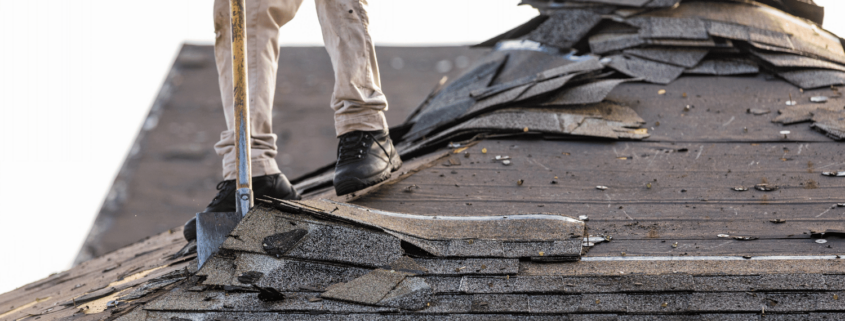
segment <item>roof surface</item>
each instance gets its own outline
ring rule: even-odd
[[[596,1],[534,3],[545,15],[487,43],[495,47],[464,74],[432,92],[404,124],[390,130],[406,163],[389,181],[345,197],[333,195],[330,167],[294,180],[306,199],[300,202],[263,200],[228,237],[221,251],[196,273],[178,274],[181,280],[144,296],[118,299],[118,306],[91,317],[131,320],[297,319],[358,320],[402,319],[697,320],[805,320],[844,319],[845,263],[839,257],[843,233],[845,158],[840,144],[845,120],[841,94],[843,50],[836,37],[807,21],[758,3],[726,1]],[[11,299],[32,304],[3,316],[65,312],[25,287],[0,297],[0,312]],[[172,253],[184,242],[173,239]],[[102,272],[79,266],[72,271]],[[62,293],[65,302],[77,296]],[[574,53],[559,47],[581,48]]]
[[[147,119],[121,169],[77,258],[77,263],[117,250],[150,235],[157,234],[182,224],[204,208],[216,193],[215,186],[221,180],[220,161],[212,147],[225,127],[212,46],[185,45],[180,52]],[[334,160],[336,140],[331,110],[328,106],[334,78],[329,57],[322,47],[283,47],[281,51],[275,101],[274,125],[280,151],[276,159],[285,174],[291,179],[317,169]],[[464,47],[377,47],[384,90],[391,99],[388,121],[399,124],[409,112],[418,105],[442,77],[459,75],[472,61],[481,53]],[[436,67],[440,61],[452,62],[451,69],[442,74]]]

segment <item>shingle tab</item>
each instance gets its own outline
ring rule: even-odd
[[[365,275],[344,283],[337,283],[328,287],[321,297],[326,298],[359,303],[370,305],[376,305],[409,275],[407,273],[376,269]]]
[[[527,35],[528,39],[561,48],[570,48],[583,38],[591,29],[601,21],[601,16],[589,10],[572,9],[570,10],[560,10],[552,14],[549,19],[542,23],[533,31]]]
[[[619,55],[609,57],[611,61],[608,66],[622,73],[632,77],[639,78],[649,82],[661,84],[667,84],[673,81],[684,72],[684,68],[647,60],[635,57],[627,57]]]
[[[428,270],[427,275],[505,275],[518,273],[519,263],[517,259],[466,258],[468,259],[417,259],[417,262]]]
[[[602,102],[607,95],[618,85],[625,82],[632,81],[631,79],[608,79],[604,80],[600,80],[576,86],[566,88],[562,90],[543,104],[547,106],[552,105],[569,105],[592,104]]]
[[[833,85],[845,85],[845,72],[839,71],[819,69],[808,69],[804,70],[788,71],[778,72],[778,76],[782,77],[789,82],[801,88],[810,89],[830,86]]]
[[[640,27],[639,36],[643,38],[658,38],[683,39],[704,40],[709,39],[706,26],[702,20],[695,18],[680,18],[658,17],[636,17],[625,20],[631,24]]]
[[[706,59],[696,66],[692,68],[685,70],[684,73],[691,74],[704,74],[724,76],[728,75],[732,75],[755,74],[759,72],[759,67],[753,61],[746,59]]]
[[[711,50],[704,48],[637,48],[624,50],[625,55],[630,55],[683,67],[693,67],[699,63],[708,53]]]

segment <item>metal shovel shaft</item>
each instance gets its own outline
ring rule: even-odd
[[[230,4],[232,11],[232,76],[235,94],[235,158],[238,163],[237,189],[235,193],[235,212],[207,212],[197,213],[197,258],[198,268],[202,267],[217,251],[226,239],[253,205],[252,192],[252,168],[250,162],[250,139],[249,106],[249,82],[246,71],[246,15],[244,11],[244,0],[231,0]]]
[[[251,170],[251,160],[250,139],[251,135],[248,96],[248,88],[246,44],[245,0],[231,0],[232,46],[232,52],[234,96],[235,140],[235,148],[238,172],[237,170],[236,212],[243,217],[254,204],[252,191]]]
[[[241,220],[248,212],[253,205],[250,141],[251,135],[248,98],[248,87],[246,47],[246,26],[244,4],[245,0],[231,0],[232,50],[235,135],[235,149],[237,165],[236,192],[236,212],[202,212],[196,214],[197,236],[198,268],[202,267],[206,261],[212,257]]]

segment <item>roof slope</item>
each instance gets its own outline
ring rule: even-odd
[[[203,209],[215,194],[215,185],[221,180],[220,161],[213,149],[213,144],[225,128],[212,46],[185,45],[179,53],[151,111],[120,171],[77,258],[77,263],[115,251],[147,236],[160,233],[185,222],[198,211]],[[276,89],[274,123],[280,151],[276,159],[290,179],[314,170],[335,159],[336,140],[331,109],[327,105],[332,92],[333,74],[329,57],[323,47],[283,47],[281,51]],[[382,64],[380,69],[385,91],[390,98],[390,113],[386,114],[390,123],[400,123],[408,112],[417,106],[439,79],[460,74],[466,67],[458,62],[470,63],[480,54],[465,47],[421,47],[407,48],[378,46],[376,50]],[[436,69],[437,62],[453,62],[451,70]]]
[[[297,187],[306,193],[303,203],[267,200],[255,209],[228,238],[221,252],[194,275],[136,309],[104,311],[124,320],[181,320],[308,318],[370,320],[390,319],[709,320],[781,319],[786,320],[842,319],[845,267],[840,257],[843,194],[845,162],[839,142],[845,103],[838,91],[844,55],[837,39],[814,24],[758,3],[732,1],[585,1],[541,2],[544,15],[493,41],[495,47],[464,75],[436,89],[404,124],[390,130],[406,162],[402,170],[386,183],[344,197],[333,196],[330,168],[297,180]],[[548,216],[578,218],[567,225],[516,219],[540,213]]]

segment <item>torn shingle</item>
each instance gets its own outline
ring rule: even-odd
[[[398,233],[392,233],[403,240],[420,248],[435,256],[446,257],[486,257],[509,258],[527,258],[539,255],[540,252],[549,257],[559,257],[576,258],[580,256],[581,242],[575,238],[553,242],[504,242],[499,240],[469,239],[446,241],[432,241]]]
[[[59,303],[57,304],[61,305],[70,306],[74,306],[105,297],[114,293],[118,290],[114,287],[107,287],[102,289],[95,291],[76,297],[72,300]]]
[[[279,257],[285,254],[291,249],[308,234],[308,231],[303,229],[294,229],[289,231],[268,236],[262,242],[263,249],[271,256]]]
[[[571,74],[569,75],[561,76],[536,83],[531,86],[520,95],[516,100],[523,100],[531,98],[551,92],[560,88],[567,84],[571,79],[579,75],[580,74]]]
[[[429,272],[425,267],[419,264],[413,259],[407,256],[403,256],[389,264],[386,269],[388,268],[391,270],[396,270],[409,273],[418,274],[425,274]]]
[[[823,60],[805,56],[785,53],[777,53],[765,52],[754,50],[749,51],[754,55],[771,64],[776,67],[789,68],[812,68],[827,69],[845,71],[845,66],[835,63]]]
[[[635,57],[627,57],[620,55],[608,57],[612,60],[607,66],[629,76],[642,79],[649,82],[661,84],[667,84],[671,82],[684,72],[684,68],[674,66],[666,64],[651,61]]]
[[[702,74],[717,75],[721,76],[730,75],[755,74],[759,72],[757,64],[750,60],[746,59],[731,59],[708,59],[703,61],[695,67],[685,70],[684,73],[691,74]]]
[[[324,293],[320,297],[344,301],[360,303],[370,305],[376,305],[401,282],[410,274],[402,272],[391,271],[380,269],[376,269],[365,275],[345,283],[339,283],[329,286]]]
[[[560,10],[552,14],[549,19],[542,23],[533,31],[527,35],[528,39],[560,48],[570,48],[579,41],[595,26],[601,21],[601,16],[589,10],[572,9],[570,10]]]
[[[308,201],[304,200],[290,203],[307,205],[307,211],[312,208],[322,210],[320,214],[380,229],[387,230],[432,240],[481,239],[507,241],[552,241],[560,239],[564,235],[581,235],[585,232],[583,222],[561,215],[547,214],[535,214],[500,216],[480,216],[444,217],[398,213],[366,208],[352,204],[329,201]]]
[[[830,86],[833,85],[841,85],[845,84],[845,72],[840,71],[817,69],[808,69],[804,70],[800,70],[779,72],[776,74],[789,82],[803,89],[810,89]]]
[[[580,61],[545,70],[539,73],[538,80],[547,80],[559,76],[582,72],[595,71],[602,70],[604,67],[596,57],[588,57],[587,59]]]
[[[348,228],[339,226],[326,226],[316,229],[309,232],[308,238],[286,255],[288,257],[332,262],[357,264],[367,266],[382,266],[401,256],[403,252],[397,239],[385,234]]]
[[[595,3],[615,5],[626,6],[637,7],[641,7],[647,3],[648,3],[652,0],[580,0],[578,1],[589,3]]]
[[[814,121],[812,128],[824,133],[832,139],[840,141],[845,139],[845,110],[841,109],[833,110],[820,109],[813,112],[812,120]]]
[[[263,207],[255,207],[225,241],[222,248],[230,250],[244,251],[265,254],[264,244],[273,245],[265,242],[265,238],[274,235],[301,236],[288,250],[272,254],[275,256],[353,264],[373,267],[382,266],[402,255],[399,241],[394,237],[380,232],[334,223],[322,222],[305,215],[285,213],[277,210]],[[294,234],[286,234],[296,230],[302,230]],[[302,231],[308,231],[304,236]]]
[[[690,39],[644,39],[645,43],[649,45],[656,46],[679,47],[712,47],[716,48],[721,47],[729,47],[733,45],[728,42],[722,43],[718,43],[713,39],[700,40]]]
[[[598,54],[602,54],[614,51],[635,47],[644,44],[645,42],[638,34],[610,34],[599,34],[591,36],[589,40],[590,47],[592,52]]]
[[[414,311],[423,309],[431,303],[434,291],[424,278],[416,277],[407,277],[381,299],[377,304],[381,306],[393,307],[405,310],[410,310]]]
[[[749,28],[743,25],[735,24],[726,22],[714,21],[707,21],[707,30],[709,35],[730,39],[746,41],[750,40],[749,32]]]
[[[569,105],[584,104],[599,103],[618,85],[625,82],[632,81],[631,79],[609,79],[605,80],[600,80],[577,86],[566,88],[543,104],[544,106],[557,105]]]
[[[637,48],[624,50],[624,54],[636,56],[647,59],[688,68],[696,66],[708,53],[710,49],[698,48]]]
[[[778,110],[779,115],[771,122],[781,123],[787,125],[802,122],[811,121],[816,110],[826,109],[827,110],[837,110],[838,107],[815,104],[809,104],[805,105],[801,105],[791,106]]]
[[[469,109],[468,113],[476,113],[495,106],[500,106],[511,102],[517,99],[533,85],[533,83],[529,83],[521,85],[509,89],[484,99],[478,101]]]
[[[755,42],[767,44],[790,49],[794,49],[793,44],[789,36],[780,32],[768,30],[753,28],[749,28],[749,40]]]
[[[519,263],[518,259],[475,258],[474,258],[468,258],[464,259],[418,259],[419,264],[425,267],[430,275],[501,275],[514,274],[518,273],[519,267]]]
[[[478,101],[483,100],[490,97],[525,85],[531,83],[537,79],[537,75],[531,75],[529,76],[523,77],[509,82],[497,84],[486,88],[477,90],[470,93],[470,96]]]
[[[649,2],[648,2],[645,7],[650,7],[648,8],[657,7],[672,7],[676,5],[682,1],[680,0],[653,0]]]
[[[278,259],[264,255],[248,253],[239,253],[234,263],[236,269],[232,274],[241,275],[246,271],[260,272],[265,275],[254,284],[261,287],[271,287],[283,291],[321,291],[330,285],[340,282],[346,282],[370,272],[367,269],[345,265],[322,262],[314,262],[286,259]],[[237,278],[238,283],[231,282],[227,285],[246,285]],[[212,283],[207,280],[203,284],[216,285],[226,285],[228,284]]]
[[[580,106],[574,105],[561,108],[551,107],[541,109],[537,108],[516,108],[500,110],[486,115],[481,115],[429,138],[426,142],[434,142],[447,140],[456,135],[467,132],[486,132],[498,130],[522,131],[526,126],[532,131],[553,134],[580,135],[602,137],[616,139],[622,138],[635,139],[643,139],[650,136],[645,129],[636,129],[644,121],[629,107],[603,102],[603,103]],[[587,126],[582,129],[578,129],[588,118],[596,119],[586,122]]]
[[[507,55],[500,58],[495,58],[488,62],[482,64],[454,81],[441,90],[412,120],[414,124],[404,138],[408,140],[415,140],[422,137],[437,127],[450,122],[460,116],[474,104],[474,100],[468,95],[473,91],[485,88],[492,82],[498,71],[507,60]]]
[[[281,292],[285,296],[284,300],[269,302],[263,302],[258,299],[259,292],[227,292],[212,290],[200,292],[189,292],[177,288],[156,300],[146,304],[144,309],[152,311],[191,311],[214,312],[236,311],[241,313],[271,311],[278,312],[297,312],[342,313],[373,313],[396,312],[395,308],[371,306],[332,300],[310,301],[308,297],[295,292]]]
[[[639,36],[643,38],[658,38],[681,39],[703,40],[710,39],[704,22],[695,18],[680,18],[658,17],[635,17],[625,20],[631,24],[640,27]]]
[[[536,79],[537,75],[548,70],[553,70],[578,63],[579,62],[560,56],[562,55],[538,51],[528,50],[504,50],[498,53],[507,53],[508,58],[506,63],[502,66],[499,72],[491,83],[490,87],[495,87],[496,85],[513,82],[525,78]]]

